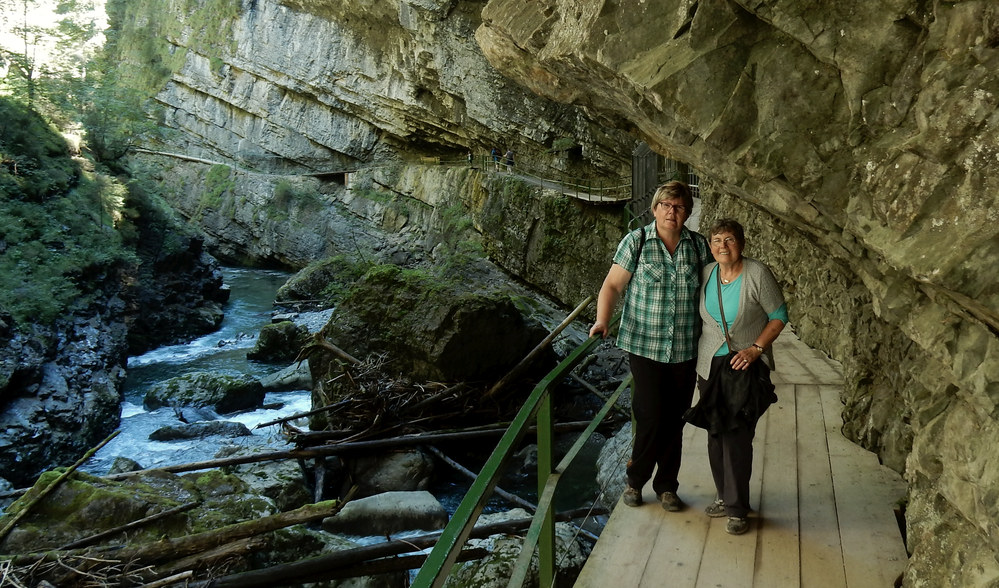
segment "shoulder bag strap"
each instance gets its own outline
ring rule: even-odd
[[[724,330],[725,338],[730,353],[735,352],[732,343],[727,326],[727,322],[724,314],[720,274],[721,270],[719,265],[717,268],[717,273],[716,280],[719,306],[719,310],[721,317],[722,326]]]

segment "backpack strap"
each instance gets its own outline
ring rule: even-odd
[[[636,257],[635,259],[636,263],[636,267],[635,271],[637,272],[638,267],[643,248],[646,235],[645,226],[643,225],[640,229],[640,237]]]

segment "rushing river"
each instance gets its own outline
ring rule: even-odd
[[[311,393],[307,390],[267,394],[263,404],[278,407],[219,417],[225,420],[241,422],[253,433],[250,437],[223,438],[217,437],[163,442],[150,440],[149,435],[161,427],[181,424],[171,407],[149,411],[143,409],[143,397],[151,385],[188,373],[205,371],[262,377],[287,367],[247,360],[246,352],[253,347],[260,329],[271,322],[275,292],[289,277],[288,273],[255,269],[224,268],[225,283],[231,288],[231,297],[225,308],[225,317],[219,330],[188,343],[163,347],[129,359],[119,435],[80,468],[95,475],[105,475],[118,456],[131,459],[148,468],[211,460],[223,445],[270,448],[275,450],[293,448],[279,435],[277,425],[254,430],[257,424],[311,410]],[[595,493],[595,460],[600,443],[588,443],[583,453],[564,478],[556,504],[560,509],[576,508],[590,504]],[[430,491],[439,499],[449,513],[453,513],[467,490],[470,480],[440,464]],[[536,498],[536,477],[530,467],[518,474],[509,475],[500,483],[507,489],[533,502]],[[328,313],[305,313],[296,319],[315,333],[328,320]],[[513,507],[495,494],[484,508],[486,512],[502,511]],[[493,450],[488,442],[481,447],[483,459]],[[482,464],[467,464],[474,471]],[[306,428],[305,420],[293,424]]]
[[[143,409],[143,396],[152,384],[193,372],[210,372],[261,377],[287,367],[247,360],[246,354],[253,346],[261,328],[270,323],[276,291],[289,277],[288,273],[255,269],[223,268],[225,283],[230,287],[231,297],[225,308],[225,317],[219,330],[188,343],[163,347],[129,359],[119,435],[95,455],[83,469],[94,474],[105,474],[117,456],[133,459],[145,468],[158,467],[212,459],[221,445],[262,446],[287,449],[287,443],[278,435],[276,426],[253,430],[257,424],[311,409],[310,393],[306,390],[267,394],[264,405],[281,407],[231,415],[222,415],[221,419],[242,422],[253,432],[252,436],[229,439],[213,438],[161,442],[148,440],[150,433],[164,426],[180,424],[172,408],[166,407],[151,411]],[[320,315],[313,320],[324,320]]]

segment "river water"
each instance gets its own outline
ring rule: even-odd
[[[129,359],[119,435],[87,462],[81,469],[95,475],[105,475],[118,456],[132,459],[146,469],[211,460],[222,446],[259,447],[276,450],[293,449],[279,434],[277,425],[254,430],[257,424],[311,410],[311,392],[304,390],[267,394],[263,404],[276,407],[220,417],[225,420],[241,422],[253,433],[250,437],[223,438],[217,437],[163,442],[150,440],[148,435],[163,426],[181,424],[171,407],[149,411],[143,409],[143,398],[150,385],[189,373],[207,371],[260,378],[287,367],[248,360],[245,353],[254,346],[259,329],[271,322],[275,293],[291,275],[285,272],[238,268],[223,268],[225,282],[230,288],[231,294],[220,330],[187,343],[163,347]],[[555,505],[562,510],[590,505],[596,492],[594,463],[601,444],[592,441],[565,475]],[[452,514],[469,488],[470,480],[441,464],[430,490]],[[536,472],[530,467],[522,469],[515,467],[501,483],[504,488],[532,502],[536,500]],[[295,319],[316,333],[329,318],[327,313],[306,313]],[[485,512],[503,511],[513,507],[495,494],[484,508]],[[481,446],[483,460],[493,450],[492,444]],[[464,464],[476,471],[481,464]],[[304,419],[295,426],[308,428]]]
[[[162,347],[129,359],[119,435],[100,451],[81,469],[97,475],[105,475],[117,456],[133,459],[145,468],[181,464],[211,459],[222,445],[259,446],[285,449],[290,447],[277,433],[277,426],[254,430],[257,424],[312,409],[310,392],[306,390],[266,394],[264,405],[280,407],[222,416],[224,420],[242,422],[253,432],[252,436],[229,439],[213,438],[161,442],[149,440],[149,434],[163,426],[181,424],[173,409],[166,407],[149,412],[142,407],[144,394],[152,384],[193,372],[210,372],[263,377],[288,366],[249,361],[245,355],[254,345],[260,329],[271,322],[275,293],[291,275],[286,272],[237,268],[223,268],[224,279],[232,293],[225,309],[225,315],[220,330],[187,343]]]

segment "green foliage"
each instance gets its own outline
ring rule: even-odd
[[[281,179],[275,187],[274,194],[267,211],[268,217],[278,220],[286,220],[292,210],[307,214],[320,212],[325,206],[318,194],[310,191],[305,191],[298,189],[288,179]]]
[[[223,195],[231,190],[235,187],[235,182],[233,177],[232,170],[228,165],[216,164],[211,166],[205,177],[205,192],[203,192],[201,199],[201,208],[216,208],[221,205]]]
[[[225,55],[234,52],[234,40],[231,33],[234,22],[241,13],[241,0],[185,0],[177,3],[157,2],[136,2],[132,0],[108,0],[106,9],[109,19],[108,45],[113,47],[111,55],[117,62],[139,64],[143,66],[130,68],[125,72],[125,83],[149,96],[159,91],[173,73],[183,65],[188,49],[209,58],[213,71],[219,72]],[[187,43],[187,49],[178,48],[171,40],[179,40],[183,35]],[[181,19],[170,9],[175,9],[185,16]],[[190,29],[186,35],[184,29]]]
[[[94,42],[100,32],[97,22],[100,7],[90,0],[57,0],[54,12],[44,25],[32,24],[28,16],[37,9],[48,10],[50,4],[31,0],[2,0],[0,4],[0,29],[9,30],[17,39],[17,43],[0,48],[0,63],[7,62],[6,76],[0,79],[0,93],[41,112],[52,120],[57,120],[69,113],[69,102],[73,99],[75,83],[81,78],[86,62],[98,45]]]
[[[92,290],[85,283],[92,279],[100,279],[108,267],[133,259],[122,246],[121,237],[113,225],[119,210],[118,193],[105,184],[79,172],[58,135],[45,124],[37,114],[5,98],[0,98],[0,151],[4,162],[0,167],[0,308],[8,312],[20,323],[49,323],[62,313],[88,304],[93,301],[84,293]]]
[[[94,70],[90,72],[85,88],[81,92],[83,99],[79,105],[79,115],[86,132],[87,143],[96,157],[102,162],[114,164],[142,141],[160,138],[164,132],[159,123],[160,107],[142,92],[121,84],[117,70],[109,68],[104,70]]]
[[[77,182],[79,171],[69,156],[67,144],[39,115],[22,105],[5,98],[0,98],[0,197],[41,202],[57,194],[63,193]]]
[[[551,152],[557,152],[570,150],[578,145],[578,143],[573,137],[559,137],[552,142]]]
[[[134,248],[143,250],[145,258],[153,262],[182,253],[189,247],[190,240],[196,236],[197,231],[182,218],[159,194],[155,183],[144,170],[140,169],[129,182],[126,192],[122,197],[123,203],[117,227],[125,245]],[[152,264],[142,264],[139,269],[140,273],[153,272]]]
[[[394,195],[386,191],[368,188],[366,189],[354,189],[352,192],[367,200],[384,204],[388,204],[394,199]]]
[[[480,241],[475,238],[476,234],[471,217],[465,207],[460,204],[456,204],[442,210],[440,216],[442,224],[441,235],[443,247],[438,252],[443,258],[442,262],[437,266],[439,274],[443,276],[451,274],[453,270],[485,256],[485,251]]]
[[[465,207],[460,204],[456,204],[444,209],[441,213],[441,218],[443,225],[443,233],[448,234],[459,233],[471,228],[473,224],[471,219]]]

